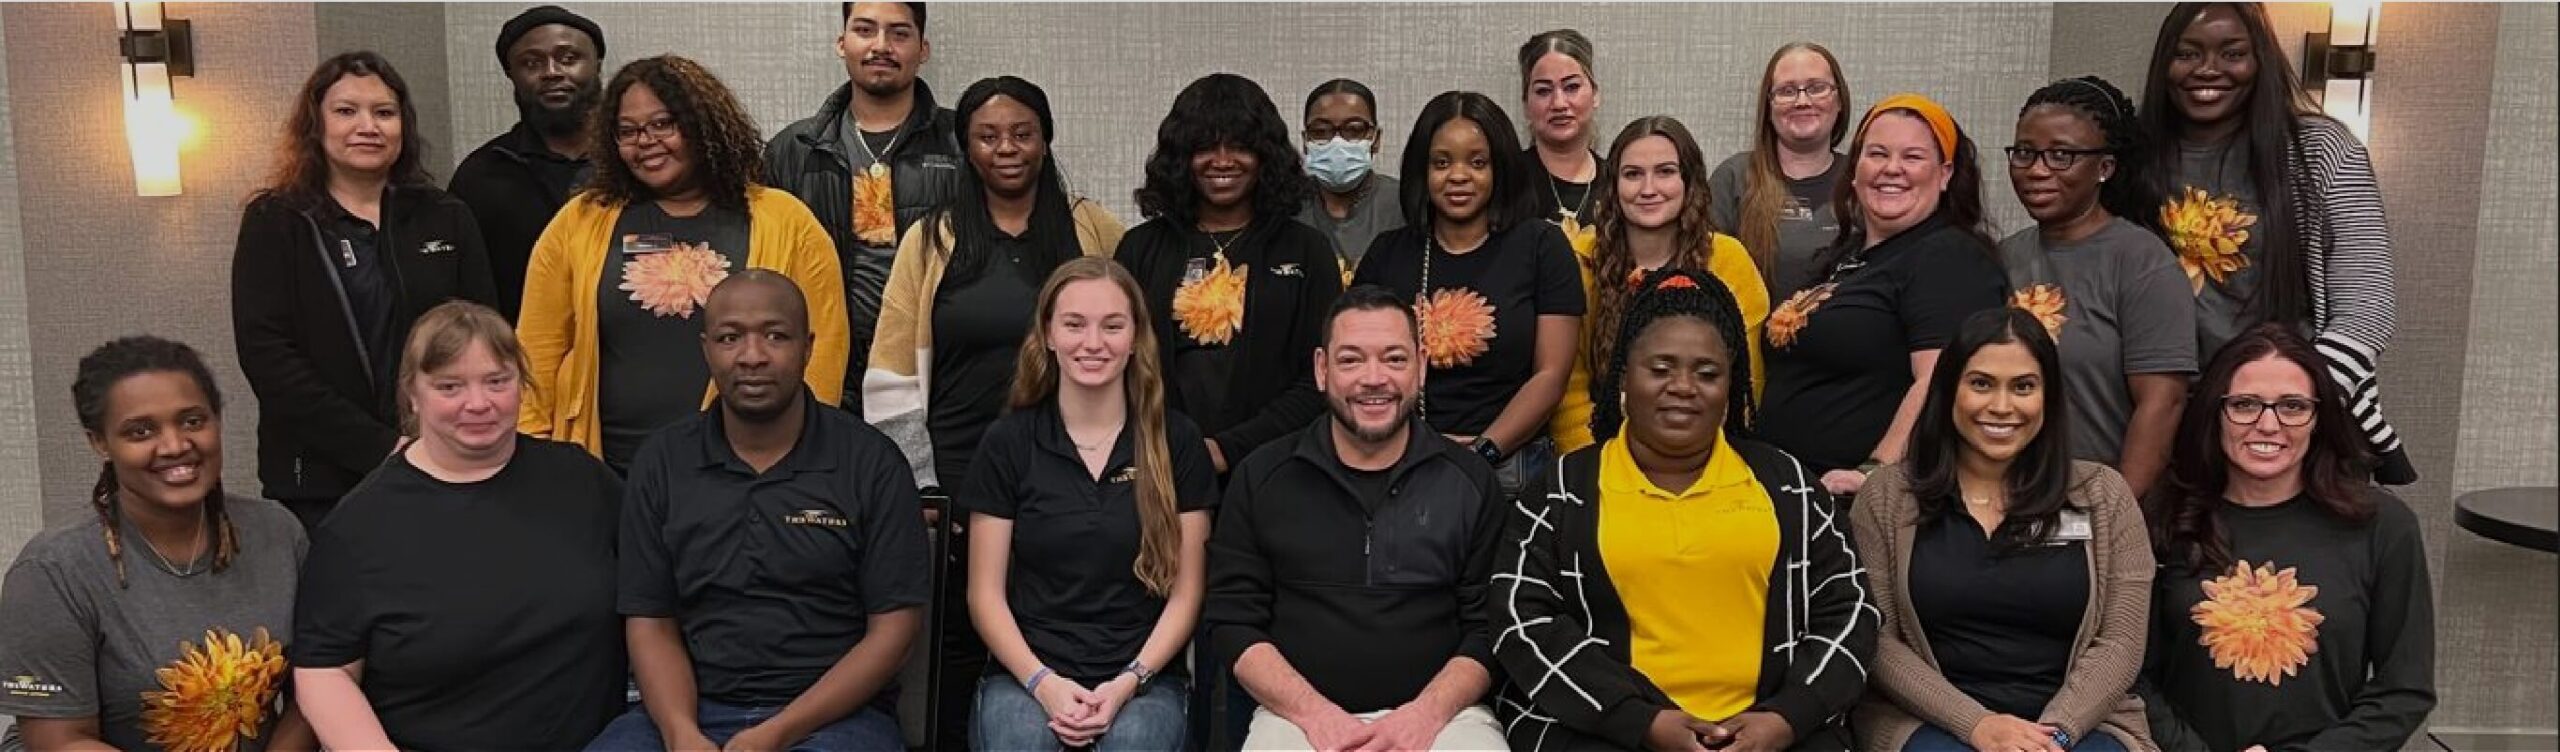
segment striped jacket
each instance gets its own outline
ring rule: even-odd
[[[1557,459],[1538,484],[1518,499],[1504,530],[1490,604],[1496,635],[1494,653],[1505,675],[1497,705],[1512,750],[1643,749],[1646,730],[1657,712],[1678,706],[1631,664],[1628,614],[1610,582],[1598,548],[1600,455],[1604,444],[1595,444]],[[1882,617],[1868,594],[1866,574],[1847,536],[1848,520],[1795,457],[1764,443],[1735,439],[1722,449],[1738,451],[1771,496],[1781,544],[1770,574],[1758,691],[1752,710],[1776,712],[1794,729],[1800,746],[1843,748],[1848,742],[1840,723],[1864,691]]]
[[[2293,153],[2288,156],[2295,234],[2302,246],[2312,306],[2310,328],[2332,378],[2347,395],[2349,413],[2367,438],[2379,462],[2375,480],[2388,485],[2405,485],[2417,480],[2398,435],[2383,416],[2377,374],[2378,360],[2396,328],[2396,301],[2391,237],[2368,149],[2337,121],[2317,115],[2301,118]]]

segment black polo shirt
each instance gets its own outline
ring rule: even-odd
[[[2091,592],[2087,541],[2055,538],[2002,554],[1959,500],[1948,499],[1943,512],[1919,522],[1906,575],[1911,601],[1941,673],[1957,688],[1993,712],[2038,719],[2064,682]]]
[[[387,385],[394,383],[401,343],[396,341],[393,324],[400,285],[396,271],[379,248],[381,232],[376,224],[354,215],[332,198],[319,206],[317,226],[323,245],[347,302],[347,314],[357,329],[376,384]],[[387,212],[391,204],[387,191],[380,211]]]
[[[1136,505],[1136,432],[1124,427],[1099,479],[1089,473],[1067,433],[1054,401],[999,418],[982,436],[973,472],[956,502],[973,512],[1013,521],[1006,601],[1021,633],[1036,657],[1059,674],[1083,683],[1111,678],[1137,656],[1161,615],[1167,599],[1149,593],[1133,572],[1140,546],[1141,524]],[[1183,513],[1213,508],[1218,490],[1203,436],[1191,420],[1170,411],[1164,419],[1177,509]]]
[[[618,610],[626,616],[675,618],[681,626],[701,698],[735,706],[785,705],[806,690],[865,636],[869,615],[926,604],[929,595],[927,534],[921,525],[920,500],[903,454],[889,439],[848,413],[819,403],[803,390],[809,417],[793,450],[760,475],[731,450],[717,406],[660,431],[641,447],[631,467],[622,519]],[[897,693],[883,690],[873,704],[888,704]]]

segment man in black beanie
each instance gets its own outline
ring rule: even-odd
[[[477,148],[457,168],[447,190],[470,207],[482,232],[497,288],[500,312],[512,323],[518,314],[531,247],[568,197],[591,173],[587,159],[593,135],[589,123],[601,97],[600,75],[606,45],[601,29],[593,21],[556,6],[544,5],[524,11],[503,25],[494,48],[502,69],[510,80],[520,119],[514,127]]]

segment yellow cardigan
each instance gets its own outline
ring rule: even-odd
[[[1732,291],[1742,315],[1751,360],[1754,397],[1762,391],[1764,367],[1759,332],[1771,309],[1767,288],[1746,248],[1735,238],[1720,233],[1713,235],[1708,272]],[[1594,443],[1590,422],[1594,407],[1589,394],[1592,371],[1591,354],[1595,336],[1616,336],[1592,331],[1598,312],[1592,311],[1583,318],[1583,331],[1565,392],[1551,416],[1549,433],[1560,455]],[[1597,304],[1594,271],[1597,265],[1590,243],[1575,243],[1586,301]]]
[[[596,316],[601,275],[613,247],[613,232],[622,207],[580,194],[554,217],[532,249],[517,332],[532,371],[520,413],[519,430],[532,436],[578,444],[594,455],[601,452],[601,421],[596,410],[599,346]],[[803,379],[823,403],[838,403],[851,344],[840,267],[830,236],[803,204],[782,190],[752,185],[747,190],[750,231],[747,267],[772,270],[796,281],[807,299],[813,346]],[[705,406],[716,395],[715,388],[706,383]]]

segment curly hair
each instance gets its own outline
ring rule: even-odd
[[[324,149],[326,119],[321,110],[328,91],[346,77],[375,77],[391,90],[399,106],[401,126],[400,151],[390,168],[390,184],[405,186],[432,184],[432,176],[425,168],[427,148],[413,98],[403,78],[386,59],[373,51],[351,51],[323,60],[305,81],[284,126],[274,168],[266,183],[252,198],[272,196],[305,207],[319,204],[326,194],[331,167]]]
[[[1300,153],[1292,143],[1288,128],[1265,90],[1250,79],[1231,73],[1214,73],[1194,81],[1178,94],[1158,131],[1156,146],[1144,164],[1144,184],[1133,194],[1143,217],[1169,217],[1187,224],[1196,218],[1202,197],[1190,166],[1194,154],[1223,145],[1237,146],[1254,153],[1258,166],[1252,188],[1253,216],[1265,219],[1292,217],[1315,189],[1302,167]]]
[[[2099,203],[2108,213],[2165,236],[2158,209],[2165,202],[2159,188],[2150,178],[2149,138],[2143,130],[2133,101],[2107,80],[2094,75],[2057,80],[2032,93],[2018,114],[2022,121],[2038,106],[2062,107],[2089,121],[2102,133],[2107,154],[2116,159],[2115,177],[2100,186]]]
[[[215,421],[211,429],[215,437],[220,435],[219,419],[223,411],[223,399],[213,375],[197,352],[183,343],[150,336],[132,336],[108,342],[80,359],[71,389],[78,422],[92,440],[106,441],[112,388],[129,378],[146,373],[177,373],[190,379],[203,395]],[[108,555],[116,573],[119,590],[128,586],[123,556],[124,541],[120,525],[122,510],[117,500],[121,490],[113,460],[104,462],[90,498],[94,512],[98,515]],[[225,571],[238,553],[238,535],[224,504],[225,493],[216,475],[203,501],[204,513],[214,530],[215,548],[211,571]],[[218,473],[218,464],[207,471]]]
[[[1595,438],[1615,437],[1625,419],[1620,399],[1624,386],[1628,353],[1632,343],[1655,323],[1668,318],[1684,317],[1703,321],[1716,331],[1728,351],[1727,378],[1728,403],[1722,427],[1729,438],[1747,437],[1756,421],[1758,406],[1753,398],[1752,367],[1746,331],[1736,299],[1720,280],[1702,269],[1668,266],[1645,273],[1622,322],[1608,336],[1616,340],[1612,356],[1589,387],[1594,408],[1591,427]]]
[[[764,140],[755,122],[726,85],[698,62],[675,55],[663,55],[629,62],[613,76],[590,127],[590,160],[595,166],[594,176],[586,187],[590,199],[616,206],[657,197],[655,191],[639,180],[622,158],[617,140],[620,102],[634,85],[645,86],[664,102],[694,160],[692,179],[702,186],[712,205],[742,212],[747,209],[747,190],[762,174]]]
[[[1653,136],[1663,137],[1673,144],[1684,190],[1683,206],[1674,221],[1674,248],[1665,268],[1709,269],[1715,235],[1719,232],[1710,216],[1711,192],[1702,150],[1687,129],[1673,117],[1656,115],[1640,118],[1628,124],[1614,140],[1603,165],[1621,166],[1624,152],[1636,141]],[[1596,230],[1592,257],[1584,262],[1594,265],[1594,285],[1591,315],[1592,332],[1614,332],[1636,291],[1618,281],[1630,279],[1636,269],[1614,175],[1603,175],[1593,183],[1593,217]],[[1618,343],[1613,337],[1586,336],[1583,348],[1587,366],[1594,368],[1610,363]]]

